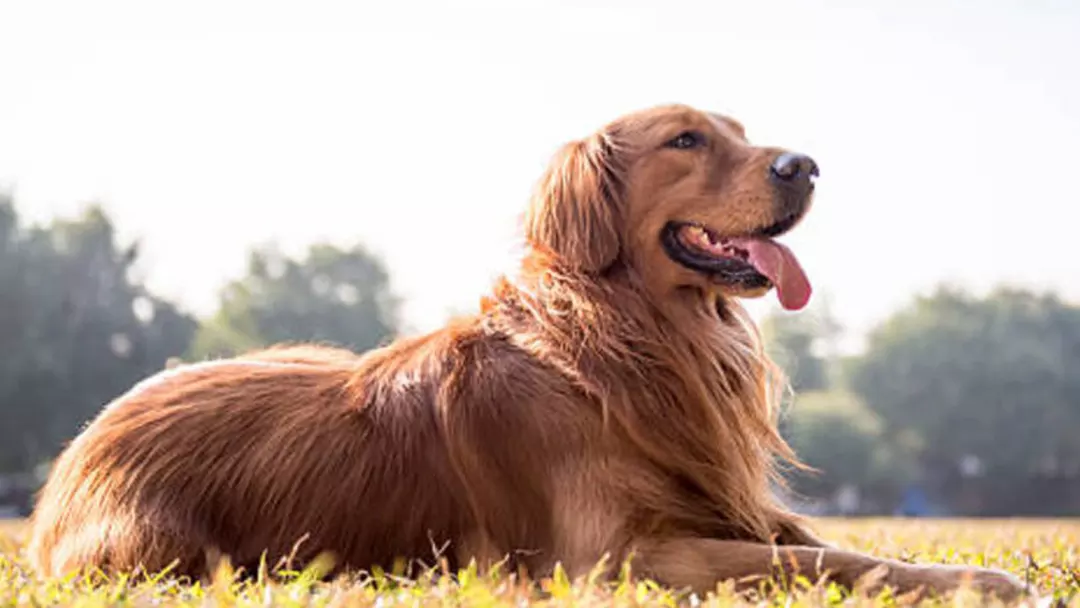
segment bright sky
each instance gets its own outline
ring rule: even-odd
[[[844,324],[859,332],[942,279],[980,290],[1002,282],[1056,290],[1080,300],[1080,259],[1070,242],[1080,220],[1080,3],[1063,0],[848,1],[460,2],[387,0],[372,2],[72,2],[0,0],[0,182],[13,187],[21,211],[36,221],[73,213],[88,200],[100,200],[112,212],[126,238],[142,237],[145,273],[154,289],[202,314],[212,309],[218,287],[243,271],[248,247],[274,239],[294,250],[313,240],[362,241],[387,260],[413,329],[434,328],[451,309],[471,309],[497,273],[512,264],[519,212],[547,159],[557,146],[625,112],[659,103],[681,102],[731,114],[746,124],[751,140],[810,152],[823,167],[814,212],[787,240]]]

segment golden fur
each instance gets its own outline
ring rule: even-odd
[[[107,571],[158,570],[175,562],[177,573],[202,576],[220,552],[250,571],[265,555],[271,564],[298,546],[298,561],[328,550],[342,569],[389,565],[398,557],[428,559],[441,546],[452,568],[478,557],[484,565],[508,556],[516,566],[542,577],[560,561],[573,577],[588,572],[606,555],[614,566],[633,555],[636,571],[670,584],[708,591],[724,579],[768,576],[778,569],[832,578],[848,585],[877,566],[888,566],[882,581],[903,588],[949,589],[968,575],[984,587],[1006,595],[1018,592],[1016,579],[991,570],[900,564],[823,545],[775,499],[769,487],[780,480],[777,464],[796,460],[775,427],[778,376],[764,354],[755,329],[735,298],[762,293],[732,288],[673,261],[662,249],[657,235],[673,219],[698,222],[724,234],[742,234],[776,221],[775,196],[766,171],[781,150],[751,146],[736,121],[683,106],[663,106],[622,117],[588,137],[568,144],[553,159],[525,213],[526,254],[516,276],[500,279],[478,314],[363,355],[315,346],[278,347],[229,360],[176,367],[138,386],[109,405],[59,457],[34,511],[30,558],[43,573],[61,574],[93,566]],[[662,144],[689,128],[706,134],[710,144],[693,151],[668,149]]]

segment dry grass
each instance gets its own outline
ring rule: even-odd
[[[836,587],[814,586],[808,581],[797,581],[785,588],[775,587],[756,597],[737,597],[725,588],[709,598],[694,598],[644,582],[601,585],[587,580],[569,581],[561,576],[531,584],[500,573],[482,576],[469,569],[451,576],[435,573],[422,582],[402,579],[383,573],[320,584],[316,572],[281,574],[281,580],[234,582],[225,570],[212,585],[183,585],[163,579],[115,580],[94,588],[81,581],[40,579],[30,573],[19,557],[19,523],[0,523],[0,605],[127,606],[393,606],[434,606],[451,605],[510,606],[737,605],[780,606],[850,605],[855,606],[895,605],[897,601],[886,593],[876,598],[846,597]],[[1080,606],[1080,520],[1010,521],[946,520],[936,521],[869,520],[821,520],[817,528],[825,536],[843,546],[882,555],[925,561],[980,564],[1008,569],[1029,580],[1042,596],[1062,599],[1067,606]],[[987,605],[974,595],[962,593],[942,601],[948,605]]]

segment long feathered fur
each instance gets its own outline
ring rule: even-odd
[[[359,356],[347,351],[310,345],[281,346],[227,360],[176,367],[145,381],[111,403],[60,455],[37,502],[28,554],[39,572],[160,570],[171,564],[178,575],[206,576],[220,554],[251,571],[290,555],[300,562],[329,551],[339,570],[389,566],[398,558],[431,559],[434,546],[453,568],[478,558],[483,566],[508,557],[531,573],[542,576],[560,562],[574,575],[588,572],[605,554],[615,562],[639,554],[644,571],[665,582],[706,590],[720,578],[772,572],[774,541],[801,551],[789,562],[831,567],[847,582],[881,562],[837,551],[819,555],[823,547],[772,495],[781,462],[798,462],[775,428],[780,377],[764,353],[755,326],[734,299],[717,295],[658,254],[636,249],[654,237],[648,213],[667,213],[663,189],[679,175],[710,172],[690,185],[697,202],[724,183],[720,170],[745,180],[770,159],[735,142],[710,165],[691,165],[671,155],[651,162],[644,155],[648,143],[687,120],[715,126],[715,121],[686,108],[666,108],[614,123],[596,135],[564,146],[542,178],[525,214],[526,253],[517,276],[500,279],[478,312],[428,335],[406,338]],[[739,184],[741,208],[732,207],[731,218],[768,219],[772,207],[744,194],[768,185]],[[924,574],[894,581],[927,582]]]

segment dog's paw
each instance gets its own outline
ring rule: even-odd
[[[921,588],[926,592],[939,595],[950,593],[963,588],[969,588],[987,596],[993,596],[1005,602],[1014,602],[1026,597],[1031,597],[1025,584],[1015,575],[1001,570],[971,566],[943,565],[910,565],[901,577],[900,586],[904,590],[913,590]]]

